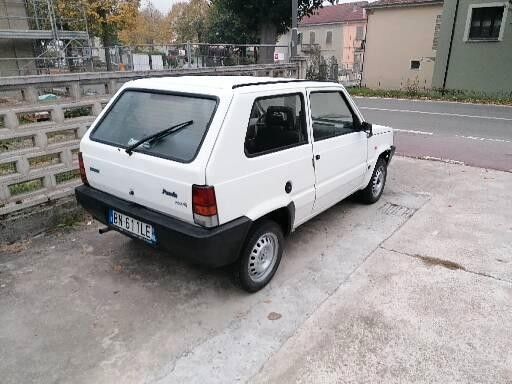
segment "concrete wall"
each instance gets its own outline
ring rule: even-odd
[[[298,78],[303,70],[299,64],[282,64],[278,65],[255,65],[179,70],[83,73],[56,75],[13,77],[0,78],[0,95],[9,94],[14,100],[6,99],[0,106],[0,222],[7,219],[7,215],[15,214],[23,209],[61,199],[72,194],[74,188],[80,183],[77,172],[77,155],[80,139],[111,97],[125,82],[139,78],[190,75],[243,75]],[[58,99],[44,102],[38,99],[39,95],[48,93],[59,95]],[[73,113],[79,107],[82,112],[80,117]]]
[[[442,13],[442,5],[437,3],[432,5],[393,7],[368,10],[367,40],[365,52],[363,79],[362,84],[370,88],[399,89],[405,88],[410,84],[416,83],[420,89],[427,89],[431,87],[436,53],[433,49],[434,34],[437,16]],[[420,69],[414,70],[410,68],[412,59],[421,61]]]
[[[508,1],[498,0],[460,0],[453,41],[451,57],[448,71],[446,89],[468,90],[489,93],[512,93],[512,8]],[[469,41],[464,41],[464,37],[470,4],[484,4],[487,3],[496,3],[509,4],[506,10],[507,14],[502,41],[483,41],[479,42]],[[443,18],[437,59],[434,74],[433,85],[439,88],[443,86],[451,35],[455,12],[456,0],[445,1],[443,13]]]

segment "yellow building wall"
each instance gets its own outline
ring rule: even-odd
[[[404,89],[412,86],[421,89],[431,89],[436,52],[433,48],[434,35],[437,16],[442,14],[442,4],[408,7],[398,7],[369,10],[368,15],[367,35],[362,85],[371,88],[396,89]],[[411,60],[420,60],[420,69],[411,69]]]

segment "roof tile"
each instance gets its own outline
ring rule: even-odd
[[[347,3],[343,4],[328,6],[319,9],[312,15],[303,19],[300,24],[300,26],[333,23],[338,23],[354,21],[363,21],[367,19],[363,7],[369,4],[367,1],[361,1],[359,2]]]
[[[425,5],[433,3],[442,3],[444,0],[379,0],[369,4],[364,7],[368,9],[384,7],[409,6],[420,5]]]

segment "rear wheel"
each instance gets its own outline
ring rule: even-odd
[[[374,171],[368,185],[359,194],[361,201],[367,204],[372,204],[378,201],[383,193],[387,177],[387,163],[384,158],[379,158],[374,169]]]
[[[245,290],[252,293],[261,289],[267,285],[273,277],[280,263],[283,251],[283,244],[284,240],[282,228],[272,220],[264,220],[263,221],[255,223],[248,236],[246,243],[238,261],[234,266],[235,281]]]

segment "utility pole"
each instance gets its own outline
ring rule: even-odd
[[[298,0],[292,0],[292,26],[291,33],[292,31],[291,42],[291,57],[293,57],[297,56],[298,34]]]

